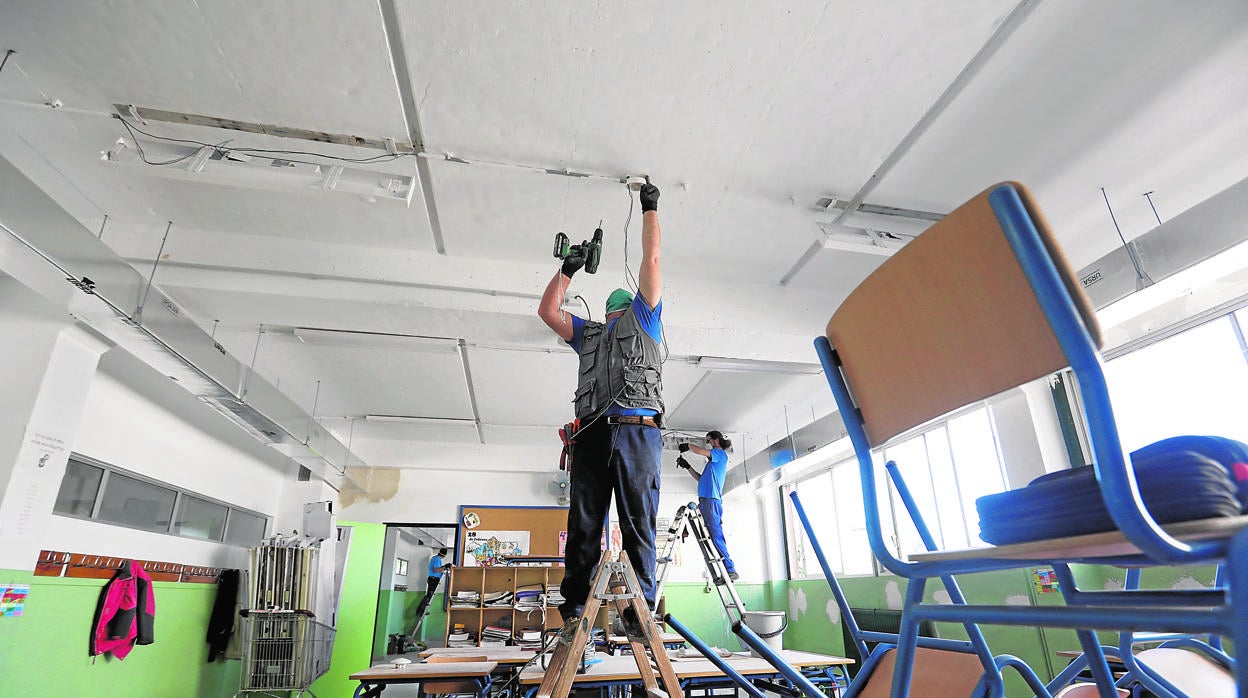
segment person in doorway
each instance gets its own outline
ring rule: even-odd
[[[417,610],[417,617],[423,616],[441,580],[451,565],[443,561],[448,552],[446,548],[440,548],[437,553],[430,558],[427,570],[427,587],[426,594],[419,603]]]
[[[566,601],[560,606],[567,641],[584,607],[601,553],[600,541],[611,497],[615,495],[624,551],[633,565],[649,609],[655,609],[656,571],[655,533],[660,484],[661,420],[664,407],[661,395],[662,331],[661,319],[660,230],[657,206],[660,190],[648,181],[638,192],[643,213],[642,252],[636,296],[618,288],[607,298],[604,323],[592,322],[563,311],[561,306],[572,277],[586,262],[577,254],[565,258],[561,269],[548,284],[539,305],[538,316],[579,354],[579,381],[574,397],[575,413],[581,427],[573,438],[573,458],[564,577],[559,590]],[[624,618],[631,634],[639,629],[638,618]]]
[[[709,459],[700,474],[685,462],[685,467],[698,484],[697,492],[699,500],[698,506],[713,543],[723,559],[726,569],[731,580],[736,581],[739,577],[734,564],[727,550],[722,525],[722,491],[727,469],[727,449],[731,447],[731,440],[725,439],[719,430],[711,430],[706,437],[709,449],[687,443],[679,444],[678,449],[682,454],[690,451]]]

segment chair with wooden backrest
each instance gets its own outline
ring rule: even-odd
[[[905,698],[920,620],[1074,627],[1103,696],[1113,696],[1112,679],[1092,628],[1222,634],[1248,648],[1248,629],[1241,609],[1248,604],[1248,575],[1248,544],[1244,516],[1186,527],[1193,535],[1181,540],[1161,529],[1145,506],[1118,436],[1100,359],[1100,336],[1093,311],[1026,189],[1012,182],[991,187],[931,227],[879,267],[840,306],[815,344],[859,461],[868,535],[873,553],[890,572],[909,578],[892,695]],[[891,439],[957,409],[1070,366],[1078,380],[1097,481],[1117,532],[962,551],[944,551],[899,558],[887,546],[880,519],[873,452]],[[922,594],[929,577],[1053,564],[1067,602],[1067,607],[1025,607],[922,604]],[[1229,589],[1146,592],[1077,590],[1067,563],[1076,560],[1134,565],[1228,562]],[[1239,693],[1248,696],[1248,681],[1239,670]]]
[[[482,687],[474,681],[466,680],[455,681],[450,680],[446,681],[428,682],[422,686],[422,694],[429,695],[469,694],[477,695],[483,691]],[[449,663],[485,662],[489,659],[483,655],[478,656],[442,655],[435,654],[428,657],[425,661],[430,664]]]

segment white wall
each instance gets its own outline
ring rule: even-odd
[[[147,376],[132,364],[131,357],[114,355],[102,362],[92,381],[78,432],[73,443],[73,451],[116,467],[195,493],[275,518],[281,509],[284,480],[288,478],[277,463],[258,458],[248,436],[238,429],[239,440],[233,443],[220,439],[216,425],[193,422],[199,411],[204,420],[222,419],[179,388],[159,384],[167,379],[147,368]],[[46,549],[148,559],[209,566],[243,567],[247,558],[245,548],[52,515],[41,546]]]
[[[375,523],[415,521],[457,523],[460,505],[551,506],[557,503],[546,487],[556,472],[474,472],[467,476],[459,470],[402,469],[398,492],[384,502],[356,502],[340,511],[341,519]],[[763,581],[775,565],[764,557],[764,548],[774,547],[774,540],[765,546],[762,522],[770,517],[776,521],[767,532],[773,540],[779,534],[778,515],[765,515],[757,495],[744,489],[738,493],[730,493],[725,501],[725,528],[729,551],[746,581]],[[675,468],[675,452],[664,452],[659,517],[670,523],[680,506],[696,500],[696,483],[687,473]],[[691,537],[681,548],[682,564],[673,568],[667,581],[697,581],[703,578],[705,567],[696,544]],[[413,589],[423,582],[421,567],[414,575],[410,567],[408,585]]]

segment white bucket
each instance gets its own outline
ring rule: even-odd
[[[787,613],[782,611],[747,611],[743,613],[745,624],[767,644],[772,650],[779,652],[783,647],[783,632],[787,626]],[[750,652],[752,656],[760,656],[751,648]]]

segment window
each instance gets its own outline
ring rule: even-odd
[[[111,471],[100,498],[99,519],[127,526],[154,531],[169,531],[175,500],[177,496],[176,491]]]
[[[172,532],[184,536],[212,540],[221,540],[225,527],[228,507],[185,494],[179,500],[178,512]]]
[[[789,486],[786,491],[796,491],[829,565],[834,573],[840,575],[855,575],[872,574],[874,570],[869,544],[866,538],[865,515],[862,503],[857,461],[844,461],[823,472]],[[822,575],[822,569],[800,521],[794,514],[788,517],[792,547],[792,574],[798,578]]]
[[[953,548],[980,545],[975,499],[1007,489],[989,409],[980,407],[953,417],[925,432],[889,446],[881,453],[876,471],[883,535],[892,541],[893,550],[902,555],[925,550],[915,525],[881,464],[894,460],[925,522],[939,546]],[[834,575],[867,575],[875,572],[874,562],[867,537],[859,469],[856,459],[839,463],[820,473],[789,486],[786,491],[796,490]],[[822,571],[796,514],[788,517],[792,575],[795,579],[822,575]]]
[[[225,543],[245,547],[253,547],[259,545],[264,537],[268,518],[239,509],[231,509],[226,528]]]
[[[76,460],[69,460],[64,478],[54,506],[54,512],[73,516],[90,517],[92,513],[103,475],[104,469]]]
[[[247,547],[258,545],[264,536],[268,521],[267,517],[126,472],[119,469],[74,455],[69,460],[54,507],[53,513],[139,529]]]
[[[987,408],[981,407],[951,418],[933,429],[886,448],[883,453],[884,460],[894,460],[938,548],[961,548],[981,545],[975,500],[985,495],[1005,491],[1006,483],[990,413]],[[890,480],[890,501],[897,526],[895,551],[902,555],[924,551],[925,547],[912,521]]]
[[[1105,372],[1121,440],[1125,449],[1131,451],[1166,437],[1185,434],[1216,434],[1248,442],[1248,412],[1244,407],[1242,395],[1248,392],[1248,372],[1239,320],[1248,326],[1248,310],[1222,316],[1108,361]]]

